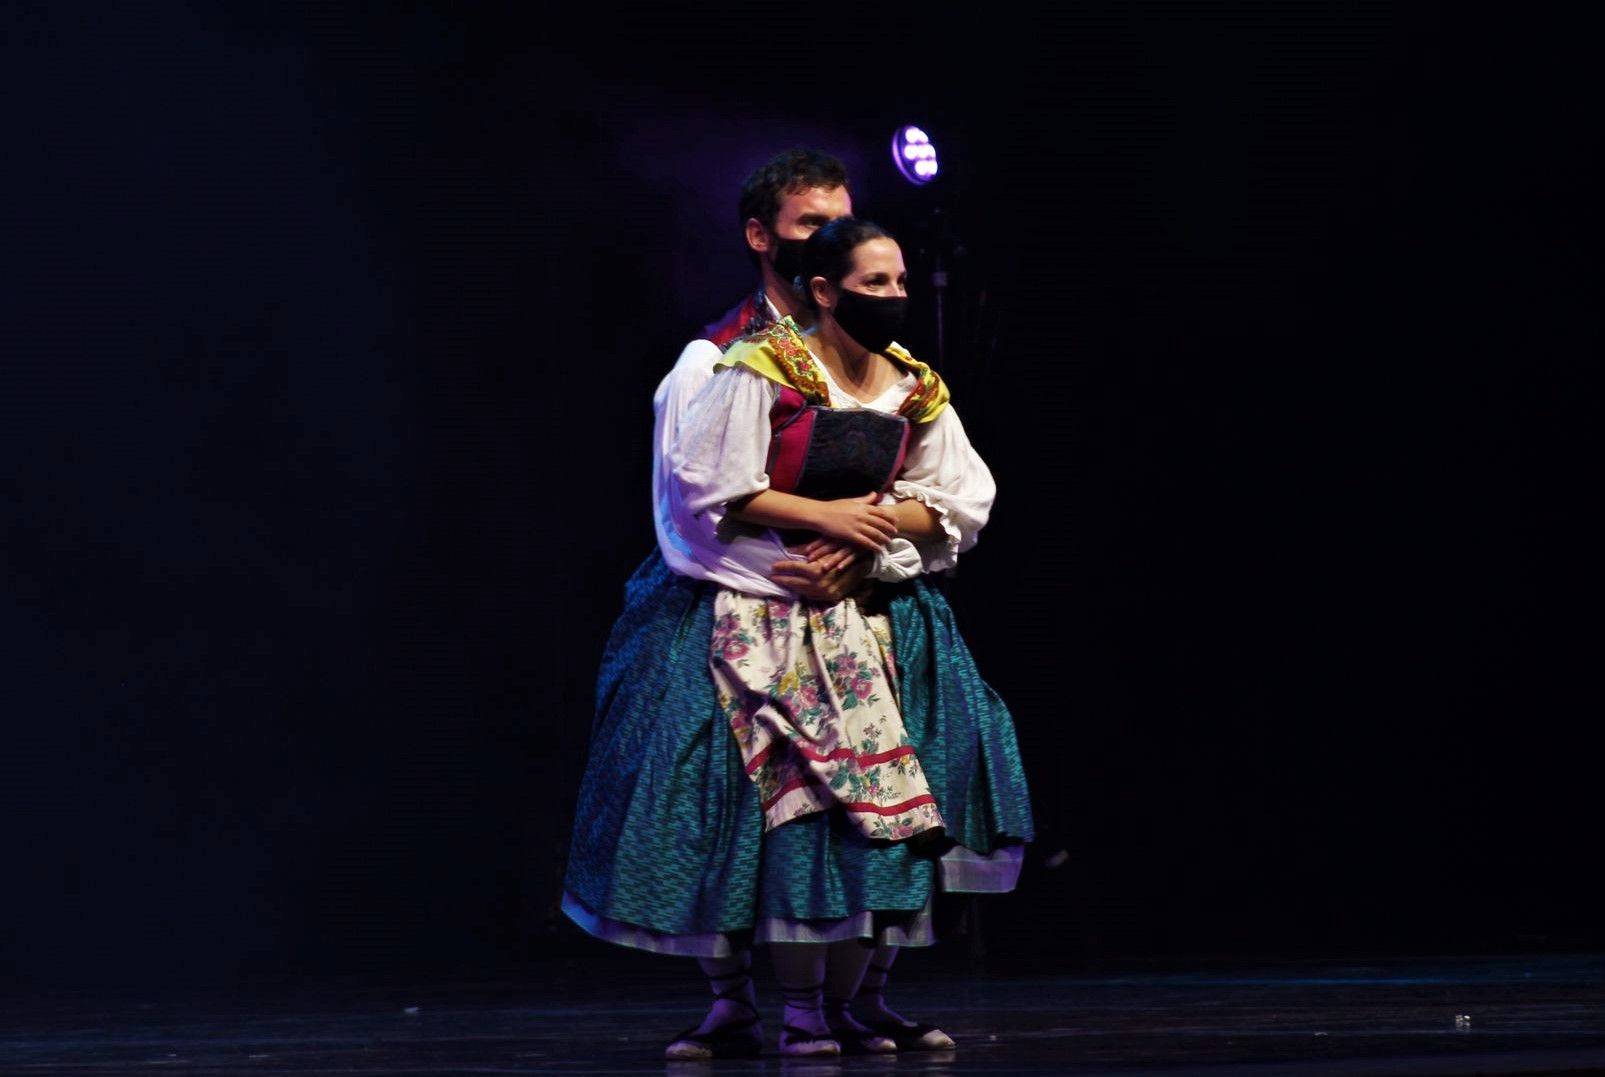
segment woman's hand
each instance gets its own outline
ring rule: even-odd
[[[898,535],[898,519],[892,508],[877,505],[880,495],[875,492],[858,497],[816,502],[814,527],[823,534],[869,549],[880,550]]]

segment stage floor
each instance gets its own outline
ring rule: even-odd
[[[799,1077],[838,1074],[1072,1074],[1083,1075],[1518,1074],[1605,1073],[1605,955],[1548,955],[1179,966],[1063,975],[971,976],[904,954],[888,998],[906,1014],[939,1023],[959,1042],[952,1052],[815,1061],[781,1059],[774,1051],[780,1000],[760,951],[757,974],[770,1046],[760,1059],[707,1063],[665,1063],[660,1050],[672,1035],[700,1017],[706,996],[685,962],[604,949],[595,959],[552,961],[507,982],[379,983],[357,981],[283,982],[207,990],[32,993],[7,999],[0,1021],[0,1070],[6,1073],[395,1075],[776,1073]]]

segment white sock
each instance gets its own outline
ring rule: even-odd
[[[707,1015],[696,1031],[706,1034],[726,1024],[748,1020],[759,1015],[755,993],[750,976],[751,952],[744,950],[725,958],[699,958],[698,963],[715,997]]]

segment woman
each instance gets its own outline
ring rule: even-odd
[[[795,560],[784,535],[732,519],[716,498],[700,513],[685,508],[696,484],[677,484],[681,510],[671,534],[690,569],[668,591],[633,578],[600,669],[591,750],[579,791],[563,898],[564,912],[590,934],[619,945],[697,959],[716,999],[705,1020],[669,1045],[670,1059],[756,1055],[764,1042],[747,959],[754,941],[768,942],[794,1001],[780,1045],[788,1055],[886,1049],[866,1035],[873,1030],[902,1050],[952,1047],[952,1040],[932,1026],[906,1020],[887,1006],[879,990],[899,945],[935,942],[930,906],[936,891],[1002,892],[1013,888],[1024,844],[1033,837],[1029,800],[1009,712],[977,671],[942,595],[919,574],[950,568],[983,523],[992,498],[992,481],[973,454],[935,376],[906,359],[933,405],[926,422],[909,424],[909,465],[889,501],[924,498],[953,523],[935,542],[884,541],[898,512],[855,510],[879,564],[875,586],[886,620],[869,619],[881,652],[888,622],[897,656],[881,677],[892,684],[905,733],[945,827],[925,841],[958,842],[937,861],[908,841],[873,839],[835,810],[813,811],[767,830],[759,795],[727,715],[715,707],[710,652],[716,630],[715,603],[726,590],[791,600],[767,578],[775,560]],[[750,371],[772,345],[761,337],[736,344],[687,421],[680,459],[718,475],[724,437],[747,461],[729,496],[737,501],[768,486],[762,447],[770,438],[768,399],[780,397],[780,385]],[[841,288],[871,300],[907,296],[900,255],[885,275],[854,271],[854,251],[886,234],[860,222],[834,229],[804,256],[811,287],[825,286],[824,301],[806,341],[870,374],[868,351],[853,334],[879,345],[881,337],[852,312],[838,318]],[[954,439],[955,477],[920,485],[949,436]],[[744,439],[724,397],[746,387]],[[841,554],[841,539],[822,539],[807,548],[822,561]],[[840,386],[832,395],[845,411],[862,405]],[[726,628],[719,650],[721,657],[742,645]],[[878,411],[895,411],[905,398],[891,390]],[[876,944],[867,975],[865,940]]]
[[[970,444],[940,378],[893,342],[907,311],[906,269],[897,242],[872,222],[846,217],[819,228],[801,252],[806,298],[815,320],[806,332],[787,321],[733,346],[690,413],[673,452],[675,524],[695,553],[692,576],[716,586],[709,668],[765,818],[752,938],[768,944],[786,1001],[782,1052],[811,1054],[817,1045],[858,1032],[844,1008],[871,950],[931,942],[930,909],[941,852],[955,889],[1008,889],[1031,827],[1024,782],[1007,712],[979,676],[945,614],[898,595],[892,617],[851,599],[827,608],[800,602],[772,582],[767,568],[801,538],[817,533],[812,554],[832,558],[851,546],[869,548],[886,564],[879,577],[950,568],[985,524],[995,490],[991,475]],[[893,661],[892,635],[900,630],[929,642],[903,670]],[[805,414],[818,422],[803,448],[786,443]],[[839,448],[850,441],[858,458],[844,462]]]

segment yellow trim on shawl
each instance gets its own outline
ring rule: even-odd
[[[829,405],[829,393],[827,385],[793,320],[787,317],[765,329],[733,342],[715,365],[730,368],[738,363],[779,384],[789,386],[801,392],[810,404]],[[917,425],[930,422],[948,405],[950,394],[945,382],[927,365],[915,359],[906,349],[894,344],[884,351],[887,358],[916,375],[916,385],[898,409],[898,413]]]
[[[905,349],[894,343],[883,353],[894,362],[912,371],[917,377],[916,385],[899,409],[899,414],[905,415],[912,423],[926,423],[935,419],[950,401],[950,393],[946,384],[934,370],[916,359]]]

